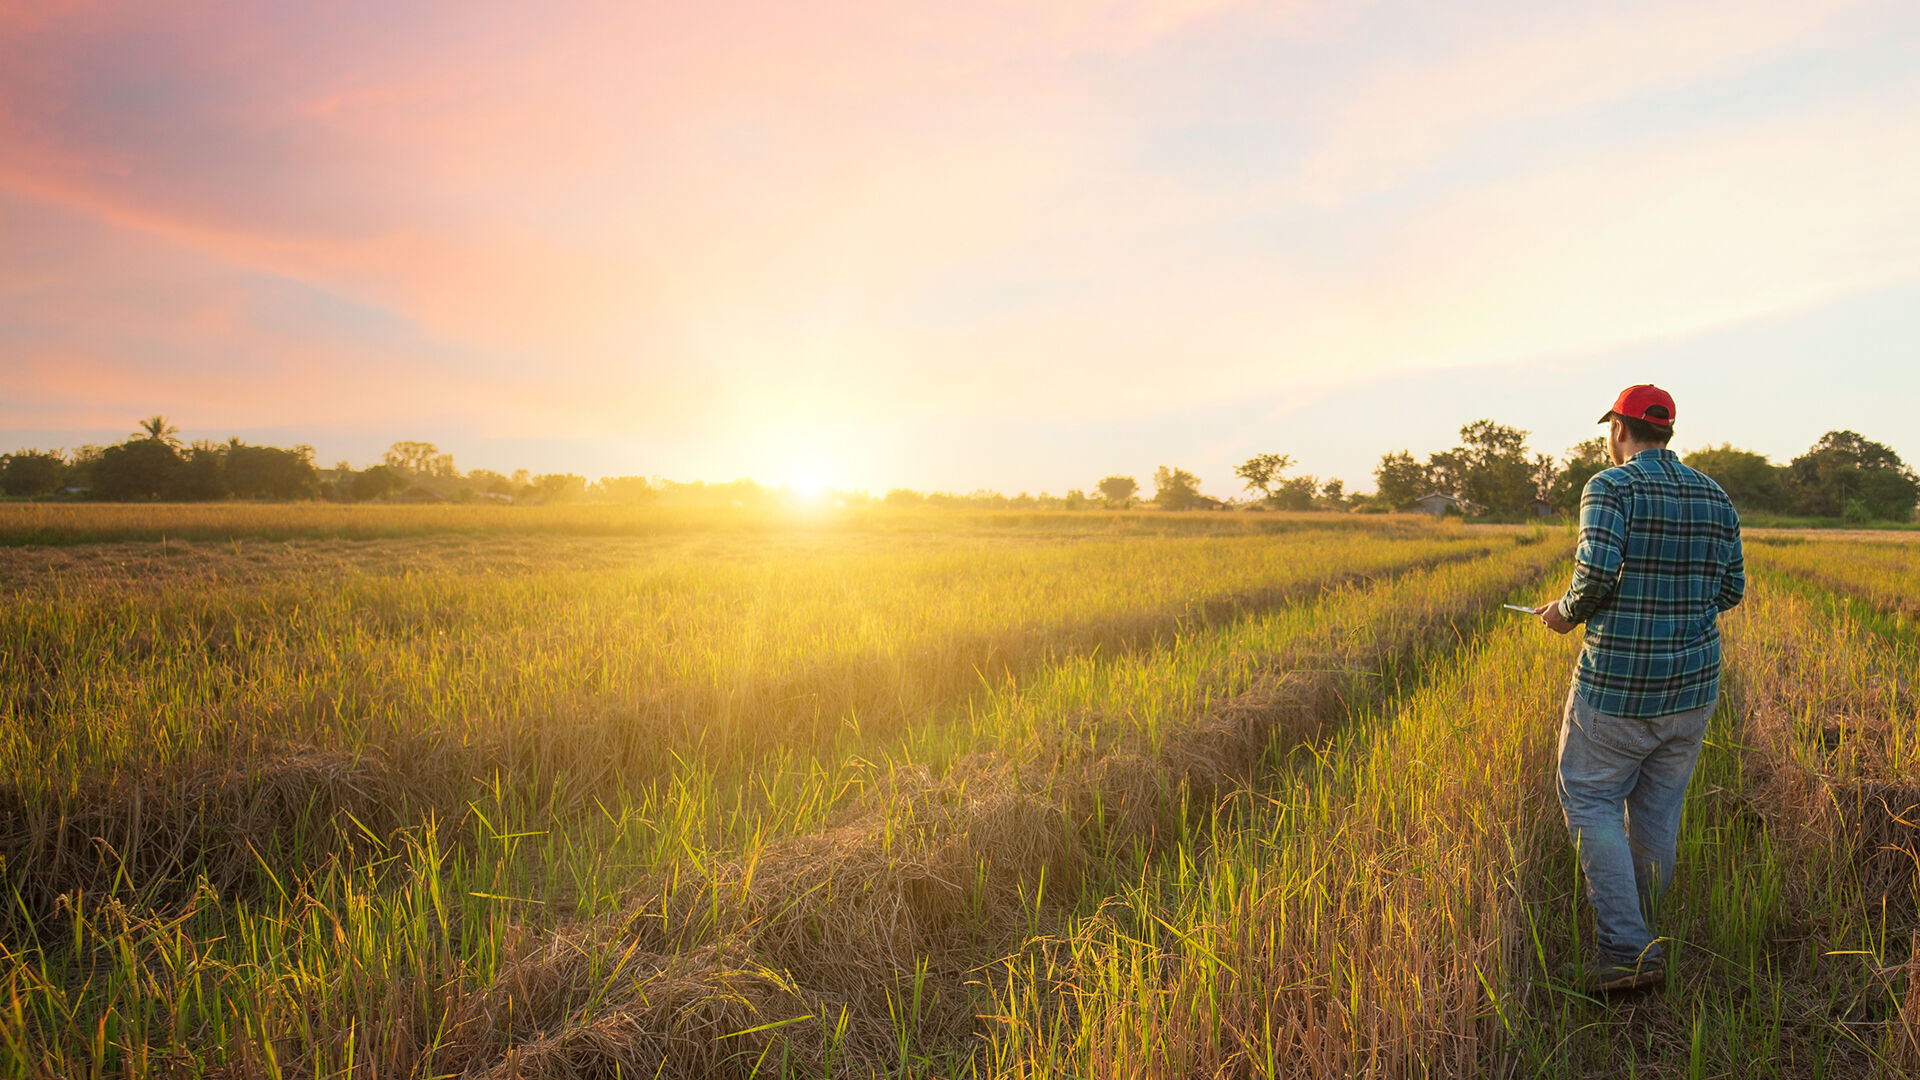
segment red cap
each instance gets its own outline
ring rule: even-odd
[[[1610,410],[1600,418],[1599,422],[1605,423],[1615,414],[1634,419],[1642,420],[1660,427],[1671,427],[1675,416],[1675,409],[1672,397],[1665,391],[1652,384],[1639,384],[1627,388],[1620,393]]]

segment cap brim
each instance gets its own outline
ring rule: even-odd
[[[1610,410],[1601,416],[1597,422],[1598,423],[1608,423],[1615,414],[1612,410]]]

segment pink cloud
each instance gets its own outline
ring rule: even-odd
[[[1810,118],[1773,114],[1690,147],[1631,137],[1456,192],[1417,191],[1423,171],[1506,126],[1739,70],[1836,30],[1824,6],[1652,7],[1619,19],[1506,11],[1463,30],[1463,47],[1412,65],[1322,19],[1291,57],[1327,67],[1300,97],[1208,100],[1225,115],[1168,102],[1243,34],[1294,34],[1304,14],[1216,1],[994,3],[939,6],[874,3],[530,6],[368,4],[321,8],[0,8],[0,298],[26,330],[0,349],[0,367],[32,389],[0,423],[96,416],[80,389],[125,408],[395,428],[432,414],[502,435],[615,435],[636,429],[726,440],[830,439],[879,417],[1130,415],[1370,372],[1470,362],[1671,333],[1911,272],[1897,250],[1833,238],[1908,234],[1904,197],[1856,167],[1880,146],[1900,146],[1905,104]],[[1145,119],[1300,145],[1252,166],[1187,173],[1180,149],[1155,150]],[[1689,191],[1730,169],[1766,178],[1746,189],[1672,203],[1642,176]],[[1375,217],[1320,223],[1367,192],[1401,187],[1419,195]],[[1666,245],[1651,275],[1633,286],[1630,268]],[[1900,154],[1888,176],[1920,183]],[[1835,179],[1795,162],[1841,163]]]
[[[447,338],[510,348],[600,349],[638,324],[705,319],[701,307],[730,310],[768,284],[808,275],[813,261],[880,248],[937,262],[950,246],[1018,229],[1003,211],[1034,179],[1062,173],[1079,153],[1075,96],[1048,76],[1008,72],[1008,56],[1136,47],[1222,5],[1189,1],[1169,4],[985,5],[936,23],[896,5],[854,5],[837,12],[778,5],[737,5],[647,13],[618,6],[558,20],[517,9],[413,27],[422,40],[386,44],[383,20],[311,17],[281,26],[239,11],[152,14],[121,31],[131,55],[102,54],[92,19],[46,20],[36,41],[17,41],[0,74],[0,182],[14,192],[167,238],[238,265],[310,279],[364,300],[392,305]],[[148,105],[125,97],[148,86],[181,100]],[[453,44],[423,40],[429,30],[445,31]]]

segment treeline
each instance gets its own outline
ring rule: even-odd
[[[523,502],[539,503],[591,497],[629,502],[650,492],[653,485],[644,477],[605,478],[593,485],[573,474],[530,475],[524,470],[508,475],[481,469],[461,474],[452,458],[428,442],[393,443],[381,464],[357,471],[344,461],[327,470],[315,465],[313,448],[303,445],[287,448],[246,444],[235,437],[224,443],[202,440],[184,446],[163,416],[141,420],[139,432],[112,446],[82,446],[71,454],[27,448],[0,455],[0,494],[20,498],[66,498],[121,502],[196,502],[235,499],[280,501]]]
[[[312,447],[251,446],[237,439],[183,445],[164,416],[140,421],[140,430],[118,445],[81,447],[72,454],[26,449],[0,455],[0,495],[121,501],[300,500],[541,504],[574,501],[634,504],[763,506],[796,500],[794,492],[744,479],[724,483],[676,482],[641,476],[605,477],[591,483],[576,474],[461,470],[431,442],[394,442],[379,464],[357,471],[344,461],[327,470],[314,465]],[[1375,493],[1348,493],[1342,480],[1288,474],[1294,463],[1291,455],[1258,453],[1234,469],[1243,496],[1224,500],[1201,494],[1199,477],[1183,468],[1160,466],[1149,498],[1132,475],[1108,475],[1087,492],[1004,495],[988,489],[961,494],[893,489],[877,500],[863,492],[828,491],[819,498],[846,506],[873,503],[983,509],[1120,509],[1147,504],[1166,510],[1223,509],[1325,510],[1380,512],[1411,509],[1428,495],[1445,495],[1454,510],[1495,517],[1574,512],[1588,479],[1611,464],[1603,436],[1582,442],[1558,458],[1529,450],[1526,432],[1482,418],[1460,428],[1460,444],[1418,459],[1407,449],[1385,454],[1374,471]],[[1910,521],[1920,500],[1920,481],[1892,448],[1850,431],[1831,431],[1787,464],[1775,465],[1764,455],[1726,445],[1690,452],[1682,460],[1717,480],[1742,512],[1860,521]]]
[[[1376,492],[1348,494],[1342,480],[1287,474],[1294,462],[1288,454],[1257,453],[1234,469],[1247,497],[1226,502],[1200,494],[1198,478],[1185,470],[1162,466],[1156,471],[1150,504],[1166,509],[1241,508],[1383,512],[1413,509],[1427,496],[1442,495],[1449,510],[1471,515],[1510,518],[1577,511],[1584,488],[1594,474],[1612,465],[1604,436],[1583,441],[1558,458],[1528,449],[1528,432],[1482,418],[1460,428],[1458,445],[1417,459],[1408,449],[1387,453],[1375,469]],[[1912,521],[1920,495],[1920,482],[1892,448],[1850,431],[1831,431],[1786,465],[1774,465],[1763,455],[1726,445],[1690,452],[1681,460],[1718,481],[1742,512],[1858,521]],[[1115,474],[1098,483],[1099,505],[1125,508],[1143,502],[1135,477]],[[1077,490],[1068,495],[1074,505],[1090,504]]]
[[[309,499],[319,494],[311,447],[284,448],[248,445],[235,438],[223,444],[201,441],[182,447],[173,426],[157,416],[141,421],[141,433],[110,447],[83,446],[70,457],[58,451],[19,450],[0,456],[0,492],[17,497],[64,495],[111,501],[206,501],[232,497],[277,500]]]
[[[1920,480],[1892,448],[1848,430],[1827,432],[1804,453],[1779,466],[1764,455],[1726,445],[1685,453],[1681,461],[1717,480],[1741,512],[1838,519],[1852,522],[1912,520],[1920,497]],[[1424,496],[1437,493],[1474,504],[1489,514],[1519,513],[1539,502],[1557,512],[1574,512],[1589,478],[1612,464],[1604,436],[1584,441],[1557,460],[1546,454],[1530,454],[1525,441],[1528,433],[1481,419],[1460,429],[1462,444],[1419,460],[1406,450],[1384,455],[1375,471],[1377,500],[1399,510],[1411,507]]]

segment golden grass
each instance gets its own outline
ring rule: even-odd
[[[1909,635],[1920,629],[1920,553],[1909,544],[1865,542],[1809,542],[1803,540],[1756,545],[1751,557],[1757,564],[1810,581],[1847,598],[1856,598],[1890,616],[1895,626]],[[1901,534],[1920,538],[1920,533]]]
[[[925,507],[780,505],[715,506],[571,504],[541,506],[234,503],[153,504],[0,502],[0,545],[61,545],[124,541],[270,539],[378,539],[450,534],[511,535],[643,536],[677,534],[829,532],[939,533],[1011,531],[1143,535],[1270,535],[1304,528],[1418,532],[1430,529],[1431,519],[1407,514],[1359,516],[1329,512],[1283,513],[1224,512],[985,510]]]
[[[1785,566],[1758,544],[1750,603],[1727,620],[1729,678],[1686,820],[1667,989],[1608,1007],[1584,999],[1575,976],[1588,927],[1549,776],[1573,645],[1491,605],[1555,592],[1566,546],[1534,535],[1284,525],[1275,535],[1217,531],[1232,515],[1114,515],[1121,533],[905,515],[871,527],[542,535],[489,531],[384,539],[102,544],[0,551],[0,578],[25,602],[0,613],[0,705],[12,796],[0,809],[13,911],[0,936],[0,1076],[1094,1076],[1893,1076],[1920,1063],[1920,956],[1895,854],[1912,840],[1892,806],[1915,774],[1914,648],[1847,548]]]
[[[584,940],[574,928],[532,945],[502,991],[518,1006],[488,1010],[520,1018],[489,1030],[491,1045],[503,1049],[532,1037],[544,1048],[565,1048],[565,1070],[530,1075],[581,1075],[624,1067],[667,1076],[746,1075],[768,1055],[809,1072],[826,1069],[830,1053],[864,1071],[898,1065],[903,1040],[947,1047],[962,1043],[978,1004],[968,986],[1006,944],[1127,862],[1152,857],[1209,815],[1217,794],[1253,781],[1256,762],[1273,746],[1297,746],[1379,691],[1378,675],[1408,653],[1484,619],[1490,600],[1537,576],[1551,553],[1521,548],[1511,555],[1425,572],[1330,600],[1306,619],[1256,620],[1204,657],[1147,656],[1116,665],[1070,693],[1050,686],[1004,699],[1011,711],[992,720],[995,742],[937,778],[913,763],[893,767],[836,823],[821,832],[756,847],[708,867],[678,867]],[[739,1005],[711,1028],[799,1029],[723,1058],[662,1054],[645,1027],[628,1028],[624,1019],[641,985],[611,991],[588,980],[557,1000],[512,997],[534,957],[577,969],[597,954],[609,972],[614,957],[672,958],[703,950],[717,965],[783,974],[783,995]],[[1219,696],[1197,713],[1142,717],[1135,664],[1176,684],[1182,678],[1216,682]],[[1082,717],[1071,730],[1022,723],[1033,713],[1066,709]],[[1235,673],[1235,655],[1259,661]],[[607,1038],[610,1029],[633,1031],[627,1041]]]
[[[1914,745],[1913,652],[1848,621],[1843,606],[1795,594],[1762,569],[1746,609],[1729,619],[1730,688],[1701,765],[1667,922],[1672,981],[1666,992],[1607,1006],[1586,999],[1578,976],[1585,916],[1550,781],[1558,704],[1565,694],[1571,647],[1529,625],[1509,625],[1373,722],[1354,725],[1279,787],[1242,796],[1231,823],[1031,946],[1002,983],[991,1073],[1020,1076],[1904,1076],[1914,1065],[1916,990],[1913,978],[1914,813],[1904,808]]]
[[[1324,588],[1485,551],[1471,540],[1325,533],[1283,537],[1071,539],[1042,543],[959,537],[906,545],[876,545],[870,537],[817,537],[732,545],[732,558],[717,558],[711,541],[561,540],[530,552],[521,538],[378,542],[362,547],[200,548],[57,567],[0,616],[0,808],[6,876],[38,912],[71,888],[178,895],[203,874],[225,890],[249,877],[255,849],[297,834],[300,867],[434,813],[452,825],[488,778],[563,813],[609,799],[675,800],[661,780],[690,768],[712,783],[765,756],[841,761],[845,749],[939,723],[976,693],[1078,655],[1116,656],[1311,597]],[[308,786],[263,803],[301,776]]]
[[[1110,852],[1155,846],[1181,818],[1188,791],[1237,783],[1277,724],[1331,707],[1318,694],[1397,661],[1483,602],[1449,583],[1539,563],[1534,552],[1419,572],[1388,589],[1397,618],[1381,623],[1365,580],[1486,550],[1460,540],[1310,537],[1095,540],[888,556],[834,549],[732,568],[691,560],[598,600],[615,569],[486,575],[307,574],[298,580],[141,597],[61,585],[27,630],[77,645],[125,626],[148,644],[126,654],[150,676],[125,682],[177,694],[204,677],[208,657],[245,665],[278,654],[309,662],[254,670],[298,672],[282,685],[324,702],[329,668],[375,684],[458,681],[454,664],[365,670],[415,642],[437,651],[444,631],[472,657],[469,631],[517,622],[582,628],[581,636],[532,655],[566,657],[609,640],[605,624],[653,597],[684,620],[673,656],[684,664],[690,634],[766,643],[741,662],[762,677],[781,647],[809,663],[816,692],[843,694],[849,668],[820,662],[851,615],[865,641],[973,672],[932,693],[912,680],[883,689],[920,693],[890,726],[864,716],[800,759],[783,742],[809,743],[809,728],[773,723],[781,697],[729,706],[756,720],[762,751],[681,744],[681,763],[647,781],[626,768],[593,772],[633,717],[577,710],[493,751],[497,769],[452,818],[422,829],[371,819],[409,801],[372,785],[364,803],[322,784],[266,852],[255,842],[228,845],[256,858],[258,914],[221,900],[220,880],[206,875],[194,919],[174,923],[105,901],[95,880],[61,919],[23,924],[21,932],[71,926],[77,955],[190,953],[192,962],[116,961],[120,982],[80,993],[46,971],[44,945],[19,954],[10,977],[32,1003],[13,1036],[83,1047],[86,1017],[141,1036],[115,1040],[129,1054],[177,1016],[142,986],[195,987],[194,1032],[227,1047],[218,1059],[246,1073],[301,1059],[319,1074],[355,1061],[384,1072],[500,1066],[510,1048],[525,1070],[544,1059],[564,1071],[620,1030],[659,1034],[642,1006],[675,985],[752,1007],[714,1006],[736,1036],[695,1054],[680,1042],[619,1044],[680,1047],[654,1064],[692,1076],[754,1044],[823,1069],[831,1058],[872,1063],[914,1038],[949,1047],[973,1022],[963,969],[1067,896],[1041,901],[1048,875],[1059,890]],[[418,725],[339,725],[333,710],[298,731],[377,763],[372,776],[433,774],[421,755],[473,744]],[[1272,635],[1308,643],[1331,664],[1306,695],[1270,657]],[[586,969],[646,976],[644,987],[603,980],[572,996],[575,976],[536,970],[569,955],[564,940],[597,942]],[[250,791],[249,780],[185,783],[192,771],[160,776],[181,807],[228,806],[205,791]],[[587,875],[571,907],[588,918],[522,925],[555,896],[553,873]],[[953,624],[965,617],[1008,663],[985,683]],[[303,863],[298,848],[330,850],[317,820],[348,819],[362,843]],[[89,777],[140,747],[130,734],[124,747],[78,739]],[[802,1001],[815,1028],[761,1028],[753,1014]],[[1296,604],[1345,581],[1350,597],[1312,617]],[[125,873],[124,835],[108,827],[99,867]],[[563,700],[577,684],[551,679],[526,699]],[[715,778],[730,769],[749,797],[716,795]],[[317,643],[345,638],[325,669],[311,666]],[[371,618],[392,632],[341,634],[341,623]],[[917,969],[922,983],[910,1024],[898,1018]],[[929,723],[928,706],[961,701],[953,722]],[[861,754],[898,753],[899,766],[875,770]],[[202,636],[173,653],[162,648],[183,627]],[[205,705],[175,703],[183,732]],[[209,919],[230,944],[201,950]],[[1075,704],[1103,684],[1108,706]],[[842,696],[828,715],[858,717]]]

